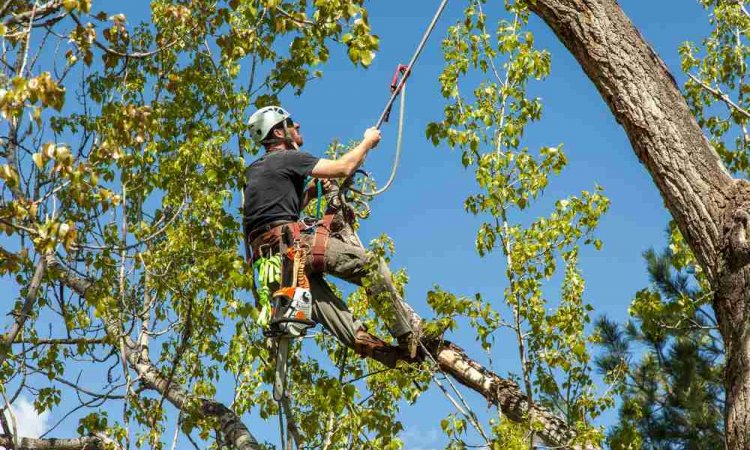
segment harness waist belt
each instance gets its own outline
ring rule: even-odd
[[[247,241],[251,242],[260,236],[273,229],[285,224],[294,223],[295,221],[281,219],[283,220],[275,220],[254,229],[247,234]]]

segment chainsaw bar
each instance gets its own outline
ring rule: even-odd
[[[273,397],[275,401],[280,402],[285,395],[288,360],[288,355],[291,338],[289,337],[283,336],[278,338],[276,361],[275,375],[273,389]]]

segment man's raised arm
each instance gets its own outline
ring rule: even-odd
[[[352,175],[363,162],[369,150],[377,146],[381,139],[381,132],[375,128],[369,128],[365,131],[363,140],[353,149],[338,159],[334,160],[326,159],[320,159],[311,172],[312,177],[321,179],[332,178],[344,178]]]

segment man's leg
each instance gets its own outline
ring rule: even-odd
[[[321,324],[341,342],[348,347],[354,348],[357,330],[364,328],[361,322],[353,317],[347,306],[332,290],[325,280],[320,275],[308,275],[310,286],[310,290],[313,298],[312,317],[314,321]]]
[[[398,359],[406,360],[410,359],[399,348],[391,346],[369,333],[359,320],[355,319],[345,303],[335,294],[322,276],[318,275],[309,276],[310,288],[313,299],[313,320],[321,324],[343,344],[352,349],[361,356],[374,358],[389,367],[394,367]]]
[[[413,334],[413,329],[418,327],[420,320],[419,316],[402,299],[392,282],[391,274],[385,262],[381,259],[374,264],[372,275],[365,288],[372,305],[376,312],[385,322],[392,336],[396,337],[400,343],[410,341],[410,353],[414,356],[417,335]],[[360,247],[347,244],[338,239],[331,237],[328,241],[325,256],[326,272],[332,275],[358,285],[362,286],[368,274],[368,257],[366,251]]]

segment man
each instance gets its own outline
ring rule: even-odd
[[[250,165],[246,171],[245,203],[243,208],[246,239],[251,245],[254,260],[278,252],[282,230],[286,227],[291,229],[308,248],[313,248],[314,234],[300,232],[299,216],[306,204],[309,188],[304,181],[309,177],[324,180],[324,186],[330,185],[325,180],[349,177],[362,164],[368,152],[379,144],[381,133],[373,127],[365,131],[363,140],[354,148],[337,160],[322,159],[299,150],[303,143],[300,127],[282,107],[270,106],[259,110],[250,117],[248,124],[252,138],[266,149],[266,153]],[[409,322],[412,311],[402,301],[392,282],[390,273],[383,260],[376,264],[375,282],[365,288],[370,303],[387,323],[390,332],[398,341],[399,347],[391,346],[369,333],[358,319],[354,318],[344,302],[334,294],[320,273],[313,273],[309,255],[307,269],[313,301],[312,320],[321,324],[345,345],[355,350],[359,355],[372,357],[392,367],[398,359],[411,360],[415,357],[419,334]],[[367,275],[368,257],[362,248],[348,244],[330,235],[325,247],[324,258],[325,272],[360,286]]]

